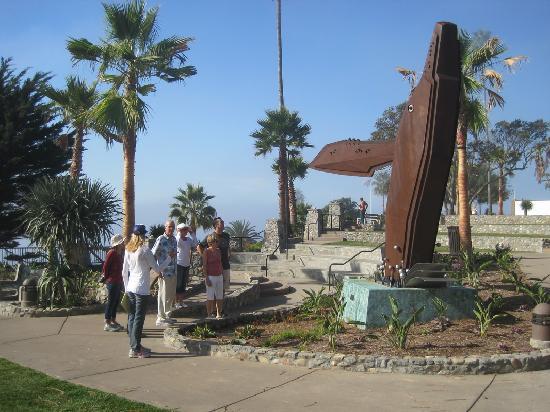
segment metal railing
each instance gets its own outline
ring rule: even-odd
[[[354,255],[344,262],[334,262],[329,265],[328,279],[328,283],[329,289],[330,290],[332,283],[331,281],[334,276],[335,279],[335,277],[332,273],[332,267],[337,265],[342,266],[348,263],[359,255],[363,253],[369,253],[374,251],[380,248],[385,245],[385,241],[374,248],[370,250],[363,250],[358,252]]]
[[[37,247],[17,247],[15,248],[0,248],[0,263],[14,265],[12,264],[23,263],[27,265],[35,263],[36,264],[42,264],[47,263],[48,259],[47,253],[43,248]],[[90,261],[92,265],[102,264],[104,262],[109,246],[101,246],[103,247],[90,248]]]
[[[273,252],[266,254],[265,263],[265,267],[264,265],[265,271],[265,277],[268,278],[268,262],[269,258],[274,256],[277,251],[280,247],[280,245],[278,242],[277,246]]]

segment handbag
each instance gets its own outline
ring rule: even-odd
[[[130,304],[129,298],[127,293],[125,292],[122,297],[121,300],[120,305],[124,311],[128,313],[129,312]]]

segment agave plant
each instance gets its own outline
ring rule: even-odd
[[[57,251],[61,251],[67,263],[82,263],[78,258],[78,252],[86,251],[90,248],[102,246],[112,233],[112,226],[116,224],[120,215],[119,201],[115,196],[112,188],[97,181],[92,181],[86,178],[78,179],[73,179],[67,176],[52,178],[45,178],[39,181],[32,187],[23,206],[24,211],[23,220],[25,232],[33,242],[42,247],[48,252],[50,262]]]

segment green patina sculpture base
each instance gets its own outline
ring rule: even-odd
[[[434,319],[438,316],[432,300],[436,296],[448,305],[446,317],[451,320],[467,318],[472,318],[476,293],[475,289],[458,286],[443,288],[422,289],[418,288],[392,288],[363,279],[344,278],[343,295],[346,304],[344,312],[344,321],[356,323],[359,328],[379,327],[386,326],[382,314],[391,315],[389,296],[393,296],[402,310],[400,318],[404,321],[409,318],[413,311],[418,308],[424,306],[423,310],[417,319],[417,322],[426,322]]]

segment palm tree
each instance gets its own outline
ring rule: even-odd
[[[145,130],[148,107],[142,98],[155,91],[155,85],[147,82],[154,78],[159,78],[167,82],[177,82],[196,74],[195,67],[185,65],[187,59],[185,55],[191,38],[172,36],[156,42],[158,30],[157,23],[158,7],[146,10],[144,0],[135,0],[122,5],[103,3],[107,23],[106,36],[99,44],[94,44],[83,38],[70,38],[66,44],[74,62],[89,62],[93,65],[99,65],[98,80],[111,86],[101,97],[100,101],[92,110],[91,116],[95,126],[110,144],[115,141],[123,144],[124,162],[123,193],[123,234],[130,235],[135,219],[135,190],[134,181],[136,144],[138,132]]]
[[[231,237],[239,237],[250,238],[251,240],[255,240],[259,238],[259,234],[256,230],[255,226],[250,223],[249,221],[245,220],[238,220],[229,222],[225,229]]]
[[[533,207],[533,203],[529,200],[527,200],[523,199],[520,204],[521,209],[524,211],[524,216],[527,216],[528,211],[532,209]]]
[[[494,69],[500,65],[510,69],[527,58],[520,56],[499,59],[506,49],[498,37],[490,37],[481,45],[466,32],[461,32],[459,37],[461,49],[461,71],[462,76],[459,106],[459,113],[456,140],[458,164],[457,175],[459,226],[461,248],[471,255],[472,248],[470,218],[470,209],[468,195],[468,177],[466,147],[468,130],[477,133],[488,126],[488,111],[497,105],[501,107],[505,104],[503,97],[498,93],[502,87],[503,75]],[[485,95],[488,99],[487,106],[483,104],[482,100]]]
[[[87,86],[86,82],[74,76],[69,76],[66,80],[66,89],[58,89],[48,86],[45,93],[63,113],[64,120],[73,127],[74,141],[72,147],[72,158],[70,168],[70,174],[72,178],[76,179],[81,175],[82,167],[83,146],[87,130],[94,126],[90,123],[89,112],[98,99],[98,94],[95,89],[95,85]]]
[[[272,152],[273,149],[278,148],[279,150],[277,163],[281,166],[279,169],[279,214],[281,222],[286,226],[287,218],[287,202],[284,202],[287,196],[288,190],[287,153],[287,147],[298,149],[306,147],[314,147],[307,142],[307,135],[311,132],[311,127],[307,124],[301,124],[302,120],[299,116],[297,112],[290,112],[284,107],[279,110],[267,110],[265,119],[257,120],[261,128],[250,135],[256,140],[254,144],[256,149],[255,156],[264,156]]]
[[[309,165],[299,154],[298,150],[292,150],[288,159],[288,187],[289,209],[290,225],[294,226],[297,222],[296,197],[296,192],[294,182],[297,178],[304,179],[307,174]],[[272,166],[273,171],[277,174],[279,174],[279,163],[277,159]]]
[[[178,202],[171,205],[170,217],[176,218],[178,223],[186,223],[195,228],[202,228],[207,229],[211,227],[216,211],[213,207],[209,205],[209,201],[215,197],[206,193],[201,185],[194,186],[188,182],[185,190],[178,188],[179,194],[174,197]]]

